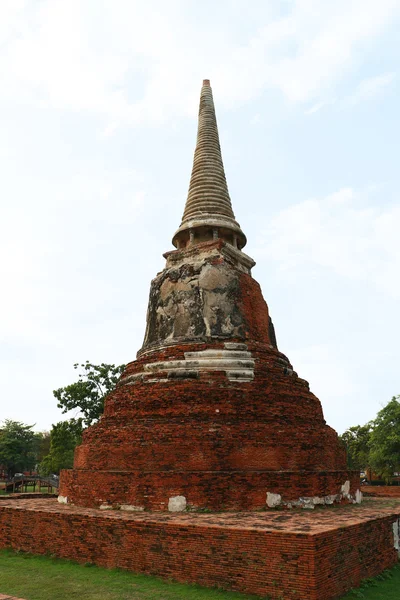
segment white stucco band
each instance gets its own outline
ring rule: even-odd
[[[120,510],[124,511],[133,512],[140,512],[144,511],[144,507],[142,506],[125,504],[121,504],[120,509]]]
[[[301,497],[296,500],[287,501],[283,501],[281,495],[277,493],[267,492],[266,503],[269,508],[275,508],[279,506],[290,508],[314,509],[317,505],[331,505],[337,503],[339,503],[344,500],[352,504],[360,504],[362,501],[362,492],[357,489],[354,495],[350,493],[350,482],[346,481],[341,487],[339,493],[323,496]]]
[[[178,377],[187,378],[198,376],[199,372],[208,371],[224,371],[229,381],[250,382],[254,379],[254,372],[255,362],[245,343],[224,343],[224,349],[209,349],[184,353],[184,359],[150,363],[145,364],[142,372],[130,375],[123,379],[121,383],[131,385],[138,381],[145,381],[149,382],[160,381],[169,381]],[[167,378],[159,379],[159,373],[167,373]]]

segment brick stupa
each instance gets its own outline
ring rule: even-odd
[[[60,501],[86,507],[117,507],[128,510],[182,510],[186,509],[235,510],[259,509],[278,505],[312,507],[316,504],[360,501],[359,474],[347,470],[345,453],[334,430],[325,423],[320,402],[310,391],[308,383],[297,375],[286,356],[278,350],[273,324],[259,285],[250,274],[255,262],[242,251],[247,239],[234,216],[225,176],[210,82],[205,79],[201,92],[197,141],[188,196],[181,225],[173,237],[174,250],[165,254],[166,266],[151,283],[145,338],[136,360],[128,365],[115,391],[107,397],[101,420],[84,432],[82,444],[76,450],[73,469],[61,472]]]

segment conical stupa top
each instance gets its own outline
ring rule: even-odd
[[[181,224],[173,239],[173,244],[178,247],[186,246],[189,242],[203,241],[211,237],[221,237],[241,249],[246,243],[246,238],[235,218],[231,203],[223,165],[213,98],[209,80],[204,80],[201,91],[198,124],[197,141],[194,156],[193,166],[188,195]]]

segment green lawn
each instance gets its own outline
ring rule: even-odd
[[[31,486],[28,485],[26,490],[25,491],[25,486],[20,490],[16,489],[16,493],[26,493],[24,492],[30,493],[35,492],[39,492],[39,487],[40,486],[36,485],[36,490],[33,485]],[[8,492],[4,489],[0,489],[0,495],[12,495],[12,492]],[[42,486],[40,490],[40,493],[48,493],[48,489],[47,486]],[[55,489],[56,488],[52,488],[54,491],[49,493],[54,493]]]
[[[64,560],[2,550],[0,554],[0,593],[13,595],[29,600],[68,600],[72,599],[93,600],[246,600],[253,600],[257,597],[196,586],[171,583],[167,583],[157,578],[143,575],[138,575],[118,570],[108,570],[93,566],[83,566]],[[341,600],[400,600],[400,564],[373,580],[369,580],[360,588],[345,595]]]
[[[119,570],[108,570],[93,566],[83,566],[64,560],[7,551],[0,551],[0,593],[14,595],[29,600],[71,600],[75,599],[88,600],[244,600],[254,600],[254,596],[203,588],[199,586],[167,583],[157,578],[143,575],[137,575]]]
[[[376,578],[364,581],[363,585],[360,588],[353,590],[344,596],[341,600],[353,600],[357,599],[366,600],[400,600],[400,563],[393,568],[384,572]]]

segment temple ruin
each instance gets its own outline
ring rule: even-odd
[[[62,472],[59,500],[81,506],[135,510],[182,510],[186,509],[247,510],[283,505],[307,507],[338,502],[360,502],[359,474],[347,470],[345,453],[334,430],[325,423],[320,402],[310,391],[308,383],[297,375],[287,357],[278,350],[273,324],[259,285],[250,274],[255,261],[243,252],[246,237],[234,215],[225,175],[210,81],[205,80],[201,90],[197,140],[188,195],[181,224],[171,240],[176,249],[165,253],[166,266],[151,282],[145,338],[136,360],[128,364],[117,388],[106,400],[104,414],[99,422],[84,432],[82,444],[76,451],[73,470]]]

